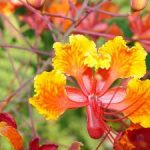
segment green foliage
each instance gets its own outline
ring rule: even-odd
[[[148,54],[146,59],[147,69],[150,70],[150,54]]]
[[[0,150],[13,150],[13,148],[11,144],[10,143],[7,138],[3,137],[0,137]]]

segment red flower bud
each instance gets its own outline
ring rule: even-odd
[[[148,2],[148,0],[130,0],[130,4],[133,11],[139,11],[145,8]]]
[[[37,9],[41,8],[44,4],[45,2],[45,0],[26,0],[28,4]]]
[[[39,138],[37,137],[33,139],[32,139],[30,143],[29,144],[29,150],[58,150],[58,145],[54,144],[45,144],[41,146],[39,144]]]

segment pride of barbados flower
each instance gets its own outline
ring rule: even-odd
[[[114,149],[117,150],[149,150],[150,146],[150,141],[149,136],[150,132],[150,128],[144,128],[137,124],[130,124],[132,125],[127,128],[128,129],[122,132],[117,135],[114,141]]]
[[[149,109],[150,105],[150,80],[139,80],[146,72],[146,63],[145,65],[146,52],[138,42],[132,48],[128,47],[126,41],[124,41],[122,37],[118,36],[107,42],[101,47],[97,49],[95,43],[82,35],[70,35],[68,43],[62,43],[58,42],[54,43],[55,56],[53,59],[53,65],[54,69],[50,72],[44,72],[36,76],[34,82],[35,94],[29,101],[39,112],[40,114],[44,115],[46,119],[56,119],[68,109],[82,107],[86,107],[87,121],[87,128],[89,135],[93,138],[100,138],[104,133],[111,137],[110,128],[107,124],[107,121],[116,121],[121,122],[127,118],[131,120],[131,122],[140,124],[143,127],[150,127],[150,113]],[[73,78],[73,80],[77,82],[77,86],[72,86],[66,85],[68,76]],[[113,83],[119,79],[120,83],[117,85]]]

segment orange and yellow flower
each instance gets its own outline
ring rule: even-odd
[[[150,132],[150,128],[143,128],[138,124],[132,124],[131,126],[124,131],[118,134],[116,138],[115,137],[114,145],[114,149],[117,150],[141,150],[143,149],[148,150],[150,146],[150,141],[149,136]]]
[[[118,121],[126,118],[130,119],[132,123],[139,123],[143,127],[150,127],[150,114],[148,110],[150,94],[150,81],[148,80],[144,81],[139,79],[145,74],[146,70],[145,60],[147,54],[141,45],[137,42],[132,48],[128,47],[126,42],[123,38],[119,36],[107,42],[101,47],[97,49],[95,43],[82,35],[71,35],[69,38],[69,43],[64,43],[56,42],[54,45],[55,55],[53,62],[54,70],[50,72],[44,72],[38,75],[35,79],[34,85],[35,89],[35,94],[29,101],[36,109],[48,119],[56,119],[68,109],[71,108],[86,107],[87,117],[87,127],[89,134],[92,138],[99,138],[104,133],[108,132],[108,128],[109,128],[105,122],[109,118],[114,116],[118,117],[118,114],[124,114],[123,118],[117,118]],[[77,81],[78,87],[66,86],[66,76],[72,76]],[[129,79],[127,86],[121,85],[114,86],[113,82],[119,79]]]
[[[68,0],[57,0],[59,1],[54,1],[50,2],[50,4],[49,5],[45,4],[45,6],[44,11],[48,13],[58,15],[62,15],[67,17],[71,17],[71,11],[70,6],[68,2]],[[61,26],[62,31],[66,31],[70,26],[72,22],[71,21],[64,18],[55,17],[51,17],[51,21],[54,22],[55,25],[60,28]],[[74,4],[76,4],[76,0],[72,0],[70,1]]]
[[[17,8],[22,5],[24,5],[18,0],[0,0],[0,14],[4,14],[7,15],[12,14],[16,9]],[[27,0],[22,0],[25,1]]]
[[[87,17],[83,20],[82,21],[77,27],[76,33],[77,31],[77,33],[81,31],[81,32],[84,31],[96,32],[103,33],[107,33],[115,35],[123,35],[122,31],[121,30],[116,24],[108,25],[108,22],[107,24],[106,20],[111,18],[112,16],[107,14],[95,11],[91,12],[90,12]],[[110,1],[108,1],[104,2],[99,8],[99,11],[105,11],[109,12],[116,13],[119,11],[119,7],[114,3]],[[92,35],[92,37],[96,38],[96,36]]]
[[[34,82],[34,86],[36,94],[33,98],[30,99],[30,103],[38,109],[39,113],[40,113],[45,116],[46,119],[57,119],[66,109],[76,107],[80,107],[81,104],[82,107],[82,103],[80,104],[76,104],[75,102],[69,100],[66,94],[65,88],[66,82],[66,78],[60,71],[54,70],[50,72],[44,72],[36,77]],[[50,106],[52,107],[49,107]]]
[[[149,21],[150,17],[150,13],[147,13],[143,18],[139,12],[134,12],[136,13],[133,13],[128,17],[129,21],[130,28],[134,35],[133,34],[133,39],[140,41],[147,51],[150,52],[150,41],[149,43],[150,39],[150,23]],[[144,42],[145,39],[148,42]]]
[[[2,2],[0,2],[0,13],[3,14],[8,14],[12,13],[15,9],[15,5],[9,1],[4,2],[6,1]]]

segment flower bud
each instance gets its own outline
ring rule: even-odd
[[[44,4],[45,2],[45,0],[26,0],[28,4],[37,9],[41,8]]]
[[[130,4],[133,11],[139,11],[145,8],[148,2],[148,0],[130,0]]]

